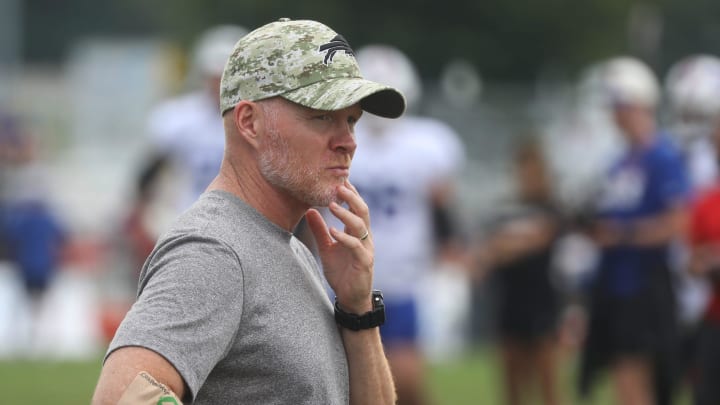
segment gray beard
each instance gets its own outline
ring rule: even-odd
[[[267,182],[273,186],[282,190],[294,198],[310,206],[328,206],[331,201],[338,201],[335,188],[327,190],[320,188],[320,175],[302,162],[292,162],[288,144],[273,128],[268,133],[270,141],[270,146],[259,155],[259,166],[260,172]],[[293,170],[293,163],[298,163],[294,166],[299,170]]]

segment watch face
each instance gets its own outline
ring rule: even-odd
[[[384,306],[383,296],[381,291],[379,290],[373,290],[372,295],[372,303],[373,309],[376,309],[380,307]]]

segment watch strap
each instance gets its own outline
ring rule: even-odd
[[[337,300],[335,303],[335,319],[338,325],[344,328],[356,331],[365,329],[369,329],[381,326],[385,321],[385,309],[382,294],[379,290],[374,290],[372,294],[372,303],[373,309],[365,314],[360,315],[343,311],[339,306]]]

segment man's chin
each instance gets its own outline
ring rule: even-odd
[[[312,205],[318,207],[327,207],[331,202],[335,202],[339,204],[343,204],[344,202],[338,195],[337,188],[345,183],[347,177],[339,177],[334,180],[328,187],[325,192],[318,194],[314,196]]]

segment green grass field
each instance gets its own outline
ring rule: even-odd
[[[50,362],[24,361],[0,362],[0,403],[7,405],[30,405],[41,404],[66,405],[88,404],[99,373],[100,357],[96,361],[86,362]],[[428,390],[437,405],[454,405],[503,404],[501,375],[499,370],[496,353],[489,348],[480,348],[469,352],[459,360],[443,364],[436,364],[431,367]],[[562,371],[562,383],[567,405],[581,404],[572,394],[572,386],[574,374],[574,364],[569,360]],[[610,405],[614,402],[609,388],[606,382],[599,385],[592,400],[582,405]],[[690,403],[686,395],[681,395],[677,405],[686,405]]]

